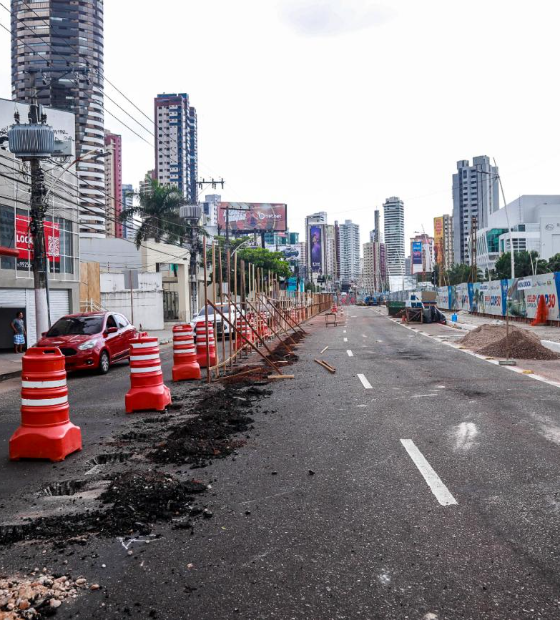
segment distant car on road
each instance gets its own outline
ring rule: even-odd
[[[222,315],[218,312],[216,313],[216,317],[214,317],[214,308],[209,305],[208,308],[208,320],[213,326],[214,322],[214,318],[216,318],[216,336],[220,338],[222,334],[229,335],[231,330],[228,320],[234,325],[239,315],[241,314],[228,304],[223,304],[217,303],[216,305],[220,312],[224,314],[226,321],[222,321]],[[196,328],[199,323],[204,324],[206,316],[204,306],[191,322],[193,329],[196,333]]]
[[[95,369],[102,374],[106,374],[113,363],[129,358],[130,340],[137,336],[137,330],[123,315],[111,312],[93,312],[68,315],[61,318],[44,334],[36,345],[43,347],[58,347],[65,356],[66,366],[67,371],[87,369]]]

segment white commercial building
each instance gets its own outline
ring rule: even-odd
[[[360,275],[360,236],[359,225],[355,224],[350,220],[347,220],[339,226],[340,238],[340,255],[339,259],[340,265],[340,279],[342,283],[356,282]]]
[[[9,326],[17,310],[24,313],[29,346],[36,343],[36,327],[32,239],[29,232],[31,223],[30,208],[31,192],[29,163],[18,159],[8,151],[7,131],[14,122],[14,110],[18,111],[23,122],[28,117],[28,106],[14,101],[0,100],[0,179],[0,246],[14,251],[14,256],[0,255],[0,323],[8,328],[0,330],[0,349],[11,349],[13,345],[13,335]],[[43,111],[47,116],[47,123],[53,127],[55,134],[55,158],[41,163],[45,178],[47,211],[45,217],[45,239],[48,267],[48,301],[51,323],[67,313],[79,311],[80,278],[79,257],[79,246],[80,194],[76,167],[72,166],[63,173],[64,166],[75,158],[75,121],[72,113],[44,107]]]
[[[556,254],[560,252],[560,195],[524,195],[500,209],[490,215],[487,227],[477,231],[477,265],[483,272],[494,269],[496,261],[502,253],[509,252],[511,248],[509,226],[511,226],[514,252],[521,251],[537,251],[540,258],[547,260]]]
[[[386,256],[387,272],[389,277],[405,276],[405,251],[404,228],[404,203],[399,197],[390,197],[385,202],[383,206],[384,210],[384,235],[386,250]]]

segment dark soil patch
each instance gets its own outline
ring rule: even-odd
[[[193,506],[194,496],[205,491],[207,486],[195,480],[182,482],[167,473],[149,472],[127,472],[116,476],[101,497],[104,507],[79,514],[74,514],[36,519],[25,524],[14,526],[1,526],[0,531],[0,544],[9,544],[23,540],[46,539],[54,538],[60,547],[72,542],[69,538],[86,535],[109,536],[150,533],[154,523],[158,521],[168,521],[175,517],[188,516],[201,513],[201,509]]]
[[[190,464],[195,467],[202,467],[216,458],[224,458],[246,443],[244,439],[234,439],[233,435],[249,431],[253,420],[248,414],[255,397],[260,398],[268,394],[264,389],[256,394],[254,386],[252,392],[245,392],[240,385],[227,385],[201,400],[195,407],[193,412],[198,414],[196,418],[186,420],[173,426],[168,435],[148,457],[158,463]]]

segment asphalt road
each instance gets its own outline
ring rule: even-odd
[[[51,560],[59,570],[70,569],[104,585],[101,594],[90,594],[59,610],[60,618],[107,618],[138,617],[215,619],[230,618],[263,619],[505,619],[560,618],[560,415],[558,389],[491,365],[397,325],[370,308],[349,308],[346,326],[325,328],[321,318],[316,318],[299,350],[300,361],[290,368],[296,379],[277,382],[263,412],[255,414],[255,432],[238,456],[197,471],[197,477],[213,483],[210,505],[214,518],[198,522],[193,536],[162,526],[152,544],[137,543],[131,557],[117,540],[99,540],[82,553],[69,552]],[[106,376],[80,382],[75,392],[75,410],[88,403],[84,416],[98,440],[124,424],[119,397],[109,389]],[[25,463],[22,471],[11,464],[12,485],[21,484],[23,470],[35,484],[41,466]],[[19,558],[2,550],[0,564],[4,571],[17,567]],[[6,407],[13,395],[11,391],[0,403],[0,431],[4,442]],[[338,370],[333,376],[313,361],[321,357]],[[10,500],[5,484],[1,501]],[[33,566],[33,558],[18,563]],[[34,551],[41,558],[41,544]]]

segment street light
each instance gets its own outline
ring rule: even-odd
[[[508,210],[502,183],[499,174],[496,174],[495,178],[498,180],[504,203],[504,208],[506,217],[506,221],[508,228],[510,243],[511,274],[511,278],[515,280],[514,251],[512,229],[510,224]],[[490,175],[493,173],[482,170],[475,170],[479,174],[485,174]],[[495,159],[494,160],[494,166],[497,167]]]

